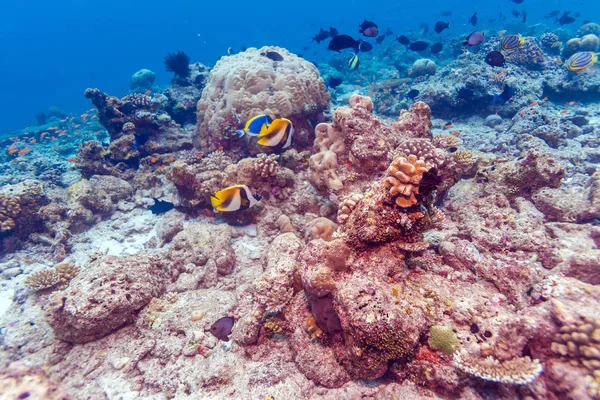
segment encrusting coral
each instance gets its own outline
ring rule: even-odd
[[[387,172],[390,176],[384,179],[384,183],[390,187],[389,193],[396,197],[395,201],[398,206],[403,207],[409,207],[417,203],[415,195],[419,193],[419,185],[424,173],[428,171],[432,166],[421,160],[417,160],[416,156],[411,154],[406,158],[402,157],[393,161],[388,168]]]
[[[435,325],[430,328],[429,335],[428,343],[431,349],[440,351],[447,355],[454,353],[459,342],[455,334],[451,328],[447,326]]]

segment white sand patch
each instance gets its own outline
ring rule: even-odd
[[[6,313],[12,304],[14,298],[15,292],[13,289],[8,289],[1,292],[0,293],[0,318]]]

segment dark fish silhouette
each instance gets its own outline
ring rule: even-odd
[[[274,61],[282,61],[285,59],[279,53],[272,51],[268,51],[260,54]]]
[[[329,34],[331,38],[332,38],[338,35],[339,33],[337,29],[333,27],[329,27]]]
[[[386,35],[381,35],[376,38],[376,42],[377,44],[381,44],[384,40],[386,37]]]
[[[368,52],[372,50],[373,48],[373,46],[371,44],[360,39],[358,41],[359,45],[358,46],[360,52]]]
[[[419,189],[419,196],[426,196],[438,188],[436,187],[441,183],[441,179],[438,175],[437,168],[432,168],[428,171],[422,174],[422,178],[418,185]]]
[[[512,88],[505,84],[503,92],[500,94],[494,94],[493,97],[492,103],[496,103],[503,104],[510,100],[514,95],[518,91],[514,88]]]
[[[478,21],[477,14],[477,12],[475,12],[470,18],[468,22],[469,23],[473,26],[476,26]]]
[[[411,43],[410,44],[408,47],[411,51],[419,52],[427,49],[429,45],[429,43],[422,41],[419,41]]]
[[[360,29],[359,30],[360,33],[367,37],[375,37],[379,34],[378,27],[374,22],[368,21],[366,19],[362,22],[364,23],[359,24]]]
[[[495,67],[503,67],[505,64],[505,58],[501,52],[497,51],[492,51],[487,54],[485,61],[488,65]]]
[[[432,54],[437,54],[441,52],[443,48],[443,44],[440,42],[433,44],[430,50]]]
[[[402,36],[397,37],[397,41],[401,44],[405,45],[409,45],[410,43],[410,39],[406,36],[404,35],[400,35]]]
[[[175,207],[173,203],[153,198],[154,202],[154,205],[153,205],[149,208],[152,213],[156,215],[162,214],[167,212]]]
[[[447,29],[450,27],[450,23],[445,22],[441,21],[437,21],[439,22],[436,22],[434,29],[435,32],[439,34],[440,33],[446,29]]]
[[[212,335],[221,340],[225,341],[229,341],[229,336],[232,332],[232,328],[235,322],[234,317],[223,317],[213,323],[209,331]]]
[[[452,14],[452,11],[443,11],[439,14],[441,14],[441,16],[452,16],[453,12]]]
[[[349,48],[354,49],[357,53],[359,50],[359,42],[354,39],[348,35],[343,34],[335,37],[331,40],[328,46],[329,50],[340,52],[340,50]]]
[[[558,22],[561,26],[563,25],[570,24],[574,22],[575,22],[575,18],[570,16],[570,11],[565,11],[562,16],[558,19],[555,21]]]
[[[411,89],[410,91],[405,94],[407,95],[405,95],[408,100],[408,98],[412,99],[416,98],[420,93],[420,91],[416,89]]]
[[[526,23],[527,18],[527,14],[524,10],[522,13],[522,23]]]
[[[511,12],[514,17],[517,18],[519,17],[520,13],[518,10],[512,10]]]
[[[343,81],[342,78],[336,78],[332,76],[328,79],[327,86],[332,87],[330,88],[335,88],[340,85]]]
[[[524,1],[525,0],[508,0],[516,4],[522,4]]]
[[[330,37],[330,32],[326,31],[321,28],[317,35],[315,35],[312,39],[312,41],[316,41],[318,45],[319,43],[323,41]]]

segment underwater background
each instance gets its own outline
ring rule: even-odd
[[[600,7],[592,1],[495,0],[487,2],[426,1],[407,3],[384,1],[138,2],[6,1],[0,7],[0,261],[0,400],[45,399],[166,399],[321,400],[354,399],[600,400]]]
[[[0,100],[3,117],[0,123],[0,134],[5,134],[34,122],[33,115],[50,107],[58,107],[66,113],[77,113],[85,110],[86,102],[81,96],[82,88],[97,86],[108,92],[123,95],[127,93],[129,76],[141,68],[147,68],[157,73],[157,84],[168,85],[169,75],[162,69],[162,57],[166,52],[181,49],[189,53],[192,59],[210,66],[231,47],[238,50],[242,46],[278,45],[300,53],[303,46],[311,45],[306,58],[313,62],[324,62],[329,55],[323,47],[310,42],[319,27],[334,26],[342,32],[349,32],[364,18],[377,21],[379,25],[398,33],[419,28],[420,23],[432,25],[439,19],[441,11],[452,10],[454,15],[444,18],[452,22],[453,34],[469,33],[468,19],[475,10],[481,15],[481,27],[501,29],[502,22],[488,23],[488,19],[496,17],[500,11],[508,15],[512,9],[526,10],[530,16],[530,24],[550,22],[542,17],[554,9],[566,9],[582,13],[582,19],[599,20],[600,8],[590,1],[552,1],[530,0],[520,5],[500,0],[480,3],[436,1],[400,4],[392,1],[364,1],[292,2],[262,1],[256,4],[213,1],[193,2],[177,0],[165,5],[160,2],[107,0],[99,4],[60,0],[53,2],[7,2],[0,6],[0,50],[5,57],[0,66],[0,84],[4,94]]]

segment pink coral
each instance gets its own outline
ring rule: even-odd
[[[394,130],[402,133],[403,137],[414,138],[431,138],[431,130],[432,124],[430,120],[431,118],[431,109],[426,103],[418,101],[413,104],[410,110],[403,110],[394,125]]]

